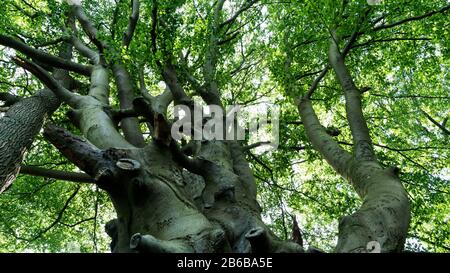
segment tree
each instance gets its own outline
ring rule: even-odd
[[[110,250],[114,252],[293,252],[318,251],[312,244],[327,251],[346,252],[368,252],[379,246],[381,252],[401,252],[408,241],[407,249],[448,251],[448,161],[448,96],[449,38],[447,17],[450,7],[446,1],[400,1],[376,5],[371,1],[301,1],[273,3],[269,1],[101,1],[41,1],[7,0],[5,13],[0,17],[0,43],[3,47],[0,100],[4,102],[0,122],[0,201],[3,205],[0,244],[6,250],[60,251],[75,239],[82,251],[103,250],[107,239],[98,231],[99,222],[105,223],[106,232],[111,238]],[[262,104],[268,101],[281,106],[280,144],[277,150],[263,150],[264,142],[252,143],[248,131],[244,141],[208,139],[197,140],[185,135],[181,140],[173,137],[174,107],[181,106],[193,111],[197,104],[216,105],[225,110],[228,105]],[[334,229],[316,230],[331,224],[338,228],[337,245],[333,246]],[[288,222],[292,223],[292,238],[287,234]],[[56,216],[45,215],[48,209],[56,212]],[[208,126],[208,117],[200,125]],[[11,247],[11,240],[21,242]]]

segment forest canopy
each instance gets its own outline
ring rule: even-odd
[[[310,249],[326,252],[359,251],[367,241],[381,241],[381,251],[450,252],[450,240],[450,2],[446,0],[387,1],[347,0],[190,0],[97,0],[3,0],[0,18],[0,223],[0,252],[96,252],[127,251],[131,240],[131,249],[155,251],[155,237],[162,252],[246,251],[295,252]],[[195,104],[220,106],[239,105],[246,107],[269,104],[279,106],[279,144],[274,150],[246,135],[243,141],[214,141],[176,140],[164,133],[174,120],[174,106]],[[185,231],[168,228],[170,234],[160,231],[192,214]],[[180,239],[177,232],[199,236],[192,247]],[[211,251],[202,240],[217,243]],[[260,235],[270,243],[260,244]]]

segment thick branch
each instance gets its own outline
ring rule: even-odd
[[[98,165],[105,161],[102,151],[97,148],[88,142],[86,140],[72,134],[64,129],[51,124],[47,124],[44,129],[44,137],[52,143],[62,154],[79,168],[91,176],[96,177],[98,170]]]
[[[0,192],[4,191],[15,179],[19,171],[21,162],[27,150],[31,145],[35,137],[41,129],[44,119],[59,107],[60,103],[55,94],[47,88],[38,92],[33,96],[22,99],[11,106],[5,114],[0,120]],[[67,87],[71,85],[71,79],[66,70],[56,70],[54,76],[60,81],[62,86]],[[64,46],[60,52],[60,57],[70,59],[72,50],[70,46]]]
[[[163,75],[164,80],[172,93],[174,100],[176,104],[188,104],[191,100],[186,94],[184,90],[180,84],[174,67],[169,63],[163,67],[162,77]]]
[[[350,73],[344,62],[344,58],[338,50],[338,46],[334,40],[330,40],[329,60],[344,91],[346,102],[345,106],[346,106],[347,117],[353,138],[356,145],[354,146],[355,153],[355,157],[364,160],[374,160],[375,156],[373,150],[372,142],[370,137],[369,130],[362,111],[361,100],[361,93],[354,83]]]
[[[349,165],[352,159],[352,155],[341,148],[335,140],[329,135],[321,124],[313,108],[310,99],[304,98],[298,103],[298,107],[306,133],[312,145],[339,174],[346,178],[349,178],[348,169],[349,169]]]

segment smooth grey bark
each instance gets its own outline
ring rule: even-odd
[[[297,100],[298,107],[307,136],[313,146],[335,170],[339,174],[350,182],[363,201],[362,205],[354,214],[340,218],[338,242],[335,252],[367,252],[371,242],[378,242],[381,252],[399,252],[403,250],[404,244],[409,226],[410,218],[410,206],[406,191],[400,181],[394,168],[385,168],[376,160],[368,127],[364,117],[361,102],[361,93],[356,86],[337,46],[336,39],[331,39],[328,55],[330,63],[344,92],[346,104],[346,114],[354,142],[353,153],[347,152],[329,135],[321,124],[312,106],[310,97],[317,87],[319,81],[326,75],[326,68],[316,79],[305,97]]]
[[[124,64],[119,61],[112,65],[113,72],[119,92],[119,97],[120,105],[121,109],[129,109],[133,107],[134,93],[134,87],[129,74],[127,70],[125,69]],[[145,143],[142,133],[139,126],[139,120],[135,117],[130,117],[121,119],[121,127],[124,133],[126,140],[132,144],[137,147],[144,147]]]

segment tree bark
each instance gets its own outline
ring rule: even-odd
[[[12,105],[0,120],[0,193],[7,189],[15,179],[20,169],[20,165],[27,151],[30,147],[42,127],[45,118],[51,115],[60,105],[60,101],[50,89],[43,89],[30,97],[19,100]],[[58,79],[63,86],[70,88],[72,81],[67,71],[58,68],[55,72],[55,78]],[[72,50],[69,45],[64,45],[60,53],[60,59],[66,61],[70,59]]]

